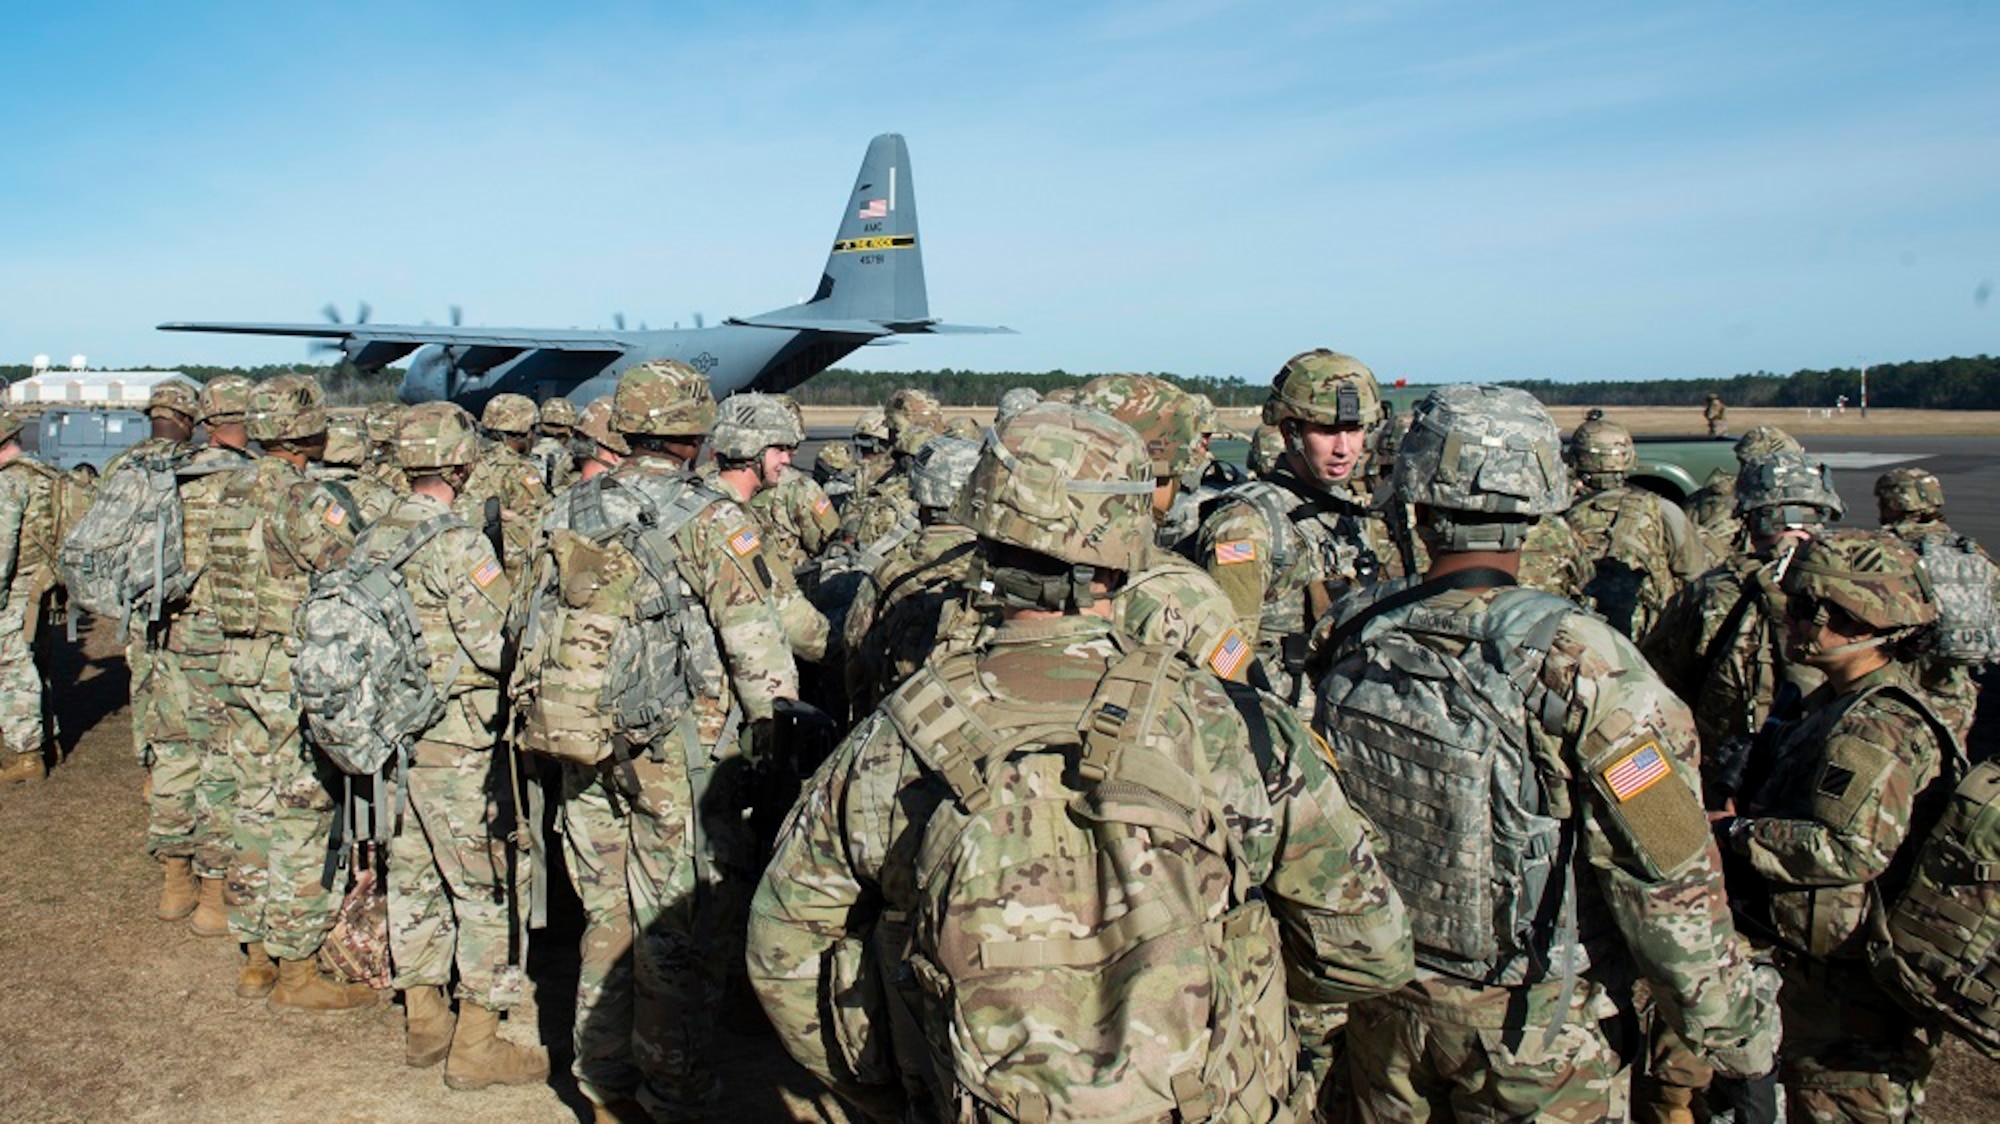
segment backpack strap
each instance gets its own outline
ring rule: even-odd
[[[1322,651],[1331,655],[1339,652],[1348,641],[1358,637],[1367,624],[1382,615],[1422,601],[1440,593],[1455,590],[1508,587],[1518,585],[1516,577],[1500,569],[1487,567],[1469,567],[1413,584],[1379,599],[1340,623],[1328,636],[1321,646]]]
[[[976,658],[968,654],[938,665],[926,664],[885,702],[885,714],[919,762],[946,782],[957,802],[969,812],[981,811],[990,799],[985,767],[1005,741],[976,714],[963,696],[979,683]]]
[[[314,478],[315,482],[332,494],[344,509],[353,515],[357,526],[357,531],[364,531],[369,524],[364,515],[352,492],[344,482],[329,478]]]
[[[1171,650],[1157,646],[1139,648],[1123,655],[1104,673],[1077,726],[1083,749],[1078,771],[1087,780],[1099,782],[1114,778],[1135,783],[1178,801],[1183,807],[1200,807],[1200,793],[1185,770],[1167,768],[1156,753],[1127,751],[1144,747],[1147,734],[1154,728],[1162,699],[1178,693],[1189,667]]]

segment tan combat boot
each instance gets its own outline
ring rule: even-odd
[[[42,756],[38,753],[25,753],[14,755],[0,765],[0,784],[28,783],[42,780],[47,775]]]
[[[225,898],[224,879],[203,877],[199,879],[198,900],[189,921],[189,929],[199,937],[223,937],[229,934],[229,913]]]
[[[550,1068],[546,1052],[538,1047],[522,1047],[498,1038],[499,1013],[475,1003],[464,1002],[446,1064],[445,1083],[454,1090],[475,1090],[494,1085],[520,1085],[541,1082],[549,1076]]]
[[[197,902],[196,880],[193,873],[191,859],[184,857],[168,857],[163,860],[163,884],[156,915],[163,920],[177,920],[188,917],[196,908]]]
[[[246,947],[246,960],[240,972],[236,993],[240,998],[249,999],[264,998],[271,993],[278,977],[278,968],[261,942],[251,942]]]
[[[406,1021],[406,1065],[417,1068],[429,1067],[444,1060],[453,1043],[455,1022],[444,988],[436,986],[419,986],[405,989],[404,998]]]
[[[380,995],[366,984],[338,982],[322,975],[314,958],[300,960],[284,959],[278,960],[277,983],[268,996],[267,1005],[274,1010],[336,1011],[372,1007],[380,1001]]]

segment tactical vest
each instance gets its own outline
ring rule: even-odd
[[[77,487],[65,474],[24,454],[9,462],[0,471],[15,473],[26,481],[27,502],[21,525],[13,590],[38,596],[57,581],[61,538],[68,528],[63,522],[80,514],[81,504],[70,493]]]
[[[292,633],[296,611],[309,593],[311,575],[269,549],[269,509],[293,478],[304,479],[290,465],[269,456],[257,462],[253,470],[235,475],[224,485],[215,508],[209,536],[209,587],[214,599],[214,611],[225,635],[234,637],[287,636]]]
[[[2000,605],[1995,598],[1996,571],[1993,562],[1967,537],[1955,533],[1919,536],[1912,544],[1936,595],[1939,615],[1926,646],[1926,653],[1938,659],[1968,665],[1980,665],[2000,659]]]
[[[1339,648],[1321,686],[1315,727],[1328,737],[1348,796],[1392,842],[1380,860],[1408,907],[1419,965],[1482,985],[1514,987],[1558,977],[1571,980],[1591,965],[1578,914],[1576,812],[1561,754],[1571,731],[1571,702],[1542,685],[1539,672],[1555,635],[1577,606],[1548,594],[1516,587],[1502,591],[1483,613],[1452,613],[1427,600],[1380,612]]]
[[[1225,492],[1219,502],[1239,501],[1252,505],[1266,520],[1271,548],[1268,571],[1274,575],[1286,574],[1303,555],[1309,568],[1308,580],[1354,577],[1355,585],[1371,585],[1383,576],[1383,562],[1373,549],[1366,532],[1366,511],[1333,498],[1318,501],[1266,480],[1254,480]],[[1303,597],[1266,598],[1260,617],[1260,636],[1265,639],[1304,634],[1310,626]]]
[[[727,671],[706,610],[679,570],[680,550],[674,536],[722,497],[687,474],[620,473],[596,476],[566,492],[562,519],[552,520],[531,596],[519,663],[508,690],[522,716],[522,747],[585,766],[651,746],[686,717],[695,695],[719,701],[728,697]],[[618,506],[635,505],[637,519],[618,518]],[[608,493],[617,493],[610,512],[606,507]]]
[[[1643,636],[1657,618],[1671,588],[1673,559],[1662,549],[1665,528],[1654,506],[1662,502],[1654,494],[1626,486],[1597,492],[1578,501],[1565,516],[1584,544],[1594,570],[1585,590],[1595,608],[1619,631],[1629,637]]]
[[[895,880],[914,900],[895,902],[878,939],[894,940],[908,927],[891,997],[899,1056],[927,1060],[943,1117],[994,1121],[1296,1119],[1292,1084],[1297,1045],[1285,1013],[1277,925],[1257,890],[1270,871],[1249,869],[1231,838],[1228,816],[1204,782],[1209,768],[1198,742],[1161,737],[1158,716],[1181,694],[1186,668],[1170,648],[1140,647],[1115,657],[1087,697],[1028,705],[998,698],[984,683],[976,653],[925,666],[882,710],[919,764],[950,793],[897,850],[914,866],[915,881]],[[1053,1034],[1066,1048],[1044,1047]]]

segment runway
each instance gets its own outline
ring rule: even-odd
[[[1871,528],[1878,525],[1873,494],[1874,480],[1890,467],[1908,465],[1925,468],[1940,477],[1946,499],[1945,517],[1953,528],[1983,543],[1990,551],[2000,547],[2000,440],[1988,437],[1905,437],[1867,438],[1822,438],[1805,441],[1809,452],[1822,458],[1832,468],[1835,487],[1848,508],[1841,526]]]

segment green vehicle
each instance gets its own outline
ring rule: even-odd
[[[1709,476],[1718,469],[1733,475],[1738,467],[1734,453],[1735,439],[1728,437],[1715,438],[1635,435],[1634,442],[1639,462],[1629,481],[1684,505],[1704,485]]]

